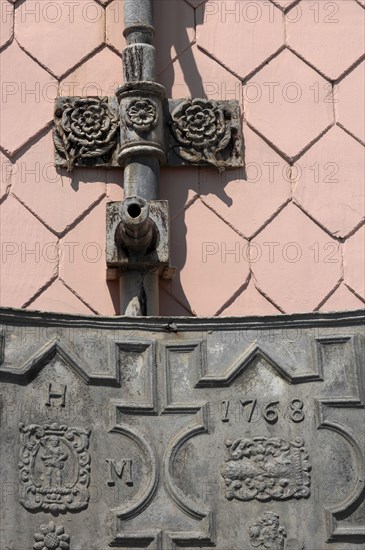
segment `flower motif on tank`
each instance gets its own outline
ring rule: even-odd
[[[34,535],[35,542],[33,546],[33,550],[69,550],[70,548],[69,544],[70,540],[70,536],[64,533],[64,528],[62,525],[57,527],[53,521],[51,521],[46,525],[40,525],[40,532]]]
[[[177,151],[178,155],[185,160],[195,163],[206,163],[214,165],[221,172],[223,169],[221,164],[225,157],[221,154],[230,146],[233,139],[232,132],[231,114],[228,110],[223,108],[216,102],[204,99],[183,100],[171,113],[171,130],[178,144]]]
[[[135,99],[131,100],[126,109],[126,123],[136,131],[147,132],[151,131],[156,125],[158,121],[158,115],[156,107],[152,101],[146,98],[147,99]]]
[[[119,127],[119,122],[116,113],[111,109],[107,97],[102,98],[90,97],[84,98],[76,97],[67,99],[62,108],[58,107],[55,114],[54,143],[57,151],[64,160],[67,168],[70,172],[76,163],[86,166],[97,164],[97,161],[102,162],[108,161],[117,143],[117,135]]]

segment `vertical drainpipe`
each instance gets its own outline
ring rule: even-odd
[[[227,168],[236,168],[243,165],[240,114],[238,101],[215,101],[203,99],[166,100],[164,87],[156,82],[156,67],[153,20],[153,0],[124,0],[126,46],[123,51],[124,83],[112,98],[95,98],[65,97],[56,99],[54,137],[56,166],[70,170],[75,166],[121,166],[124,172],[124,200],[107,203],[106,222],[106,262],[109,269],[108,278],[115,279],[117,270],[120,283],[120,314],[130,316],[155,316],[159,314],[159,277],[171,279],[176,269],[170,264],[169,249],[169,222],[168,201],[159,199],[160,166],[167,163],[172,166],[215,166],[220,172]],[[95,144],[94,132],[85,121],[83,114],[89,108],[100,114],[99,139]],[[190,140],[189,133],[197,122],[202,126],[204,139]],[[75,116],[80,130],[77,138],[72,134],[71,127]],[[117,112],[119,102],[119,117]]]
[[[119,164],[124,167],[124,187],[125,199],[138,196],[148,202],[159,199],[160,164],[166,163],[164,148],[163,102],[165,95],[164,87],[156,83],[156,72],[155,49],[153,45],[154,34],[153,19],[153,0],[124,0],[124,33],[127,43],[127,47],[123,50],[124,72],[124,85],[118,89],[116,94],[120,104],[121,124],[121,141],[122,145],[118,160]],[[120,273],[120,314],[132,316],[147,315],[159,315],[159,274],[157,269],[152,268],[144,270],[133,270]],[[147,99],[155,105],[158,115],[158,120],[156,126],[148,136],[144,135],[131,139],[128,135],[125,120],[125,114],[126,104],[135,99]]]

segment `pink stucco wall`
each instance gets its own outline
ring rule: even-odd
[[[159,79],[170,97],[208,97],[214,99],[239,99],[242,108],[246,168],[220,175],[210,169],[162,169],[161,198],[170,200],[172,260],[178,271],[174,281],[161,283],[161,314],[186,315],[244,315],[356,309],[364,306],[364,64],[363,60],[365,0],[270,0],[155,0]],[[50,1],[46,0],[1,0],[1,48],[0,55],[2,86],[1,109],[1,305],[63,312],[113,315],[119,311],[117,282],[106,282],[105,249],[105,209],[107,201],[123,199],[122,175],[116,170],[77,170],[71,175],[54,170],[51,131],[55,95],[111,95],[122,79],[123,0]]]

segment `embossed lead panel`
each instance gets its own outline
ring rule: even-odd
[[[364,340],[363,313],[269,317],[258,319],[95,319],[2,310],[3,361],[0,366],[1,424],[0,469],[2,493],[0,547],[14,550],[50,548],[104,550],[110,547],[166,550],[184,548],[296,550],[311,549],[357,550],[365,544],[364,512],[363,363]]]

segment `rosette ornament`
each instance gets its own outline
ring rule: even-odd
[[[131,127],[136,131],[147,132],[152,130],[156,125],[158,119],[157,110],[155,104],[151,100],[147,99],[133,99],[129,104],[126,110],[126,119],[127,125]]]
[[[171,128],[174,136],[179,144],[177,152],[181,158],[194,163],[206,163],[214,165],[221,173],[223,170],[219,153],[223,151],[230,143],[232,136],[231,118],[229,113],[226,112],[215,103],[211,101],[203,99],[184,100],[175,108],[171,114],[172,120]]]
[[[93,164],[93,159],[101,158],[104,163],[109,159],[117,142],[116,136],[119,128],[117,115],[111,109],[106,98],[77,98],[66,103],[63,108],[56,111],[54,138],[55,146],[61,157],[65,159],[68,172],[72,169],[78,160],[84,165]]]
[[[69,547],[70,536],[64,533],[64,527],[60,526],[56,527],[55,523],[51,521],[46,525],[40,525],[40,532],[34,535],[35,542],[33,546],[33,550],[69,550],[70,546]]]

